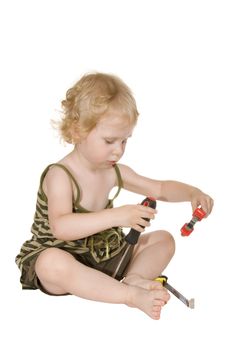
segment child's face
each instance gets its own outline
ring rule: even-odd
[[[96,168],[102,168],[111,167],[114,163],[118,162],[123,155],[126,147],[127,140],[131,135],[134,127],[133,125],[129,125],[128,118],[125,118],[118,113],[113,111],[111,112],[107,112],[104,117],[100,120],[95,128],[79,143],[78,148],[82,155],[90,164],[92,166]]]

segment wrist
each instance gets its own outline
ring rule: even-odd
[[[107,215],[107,222],[108,222],[110,226],[108,227],[116,227],[120,225],[118,218],[117,211],[117,209],[115,208],[111,208],[109,209],[105,209],[105,211]]]
[[[194,187],[191,189],[190,196],[190,200],[192,201],[195,196],[196,198],[198,194],[199,195],[203,192],[198,188]]]

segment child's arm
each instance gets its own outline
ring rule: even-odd
[[[130,227],[142,232],[143,230],[142,226],[146,227],[149,226],[149,222],[141,218],[154,219],[155,210],[151,208],[140,205],[127,205],[117,208],[101,210],[97,212],[85,213],[72,213],[72,202],[73,192],[71,180],[64,171],[58,168],[52,168],[47,174],[43,184],[43,188],[48,200],[48,214],[50,226],[53,234],[57,239],[66,240],[73,240],[80,239],[112,227],[119,226]]]
[[[120,165],[121,176],[122,176],[124,187],[127,190],[147,196],[152,196],[159,200],[171,202],[177,202],[190,201],[192,206],[193,212],[200,204],[208,216],[212,210],[213,204],[213,199],[208,195],[204,193],[199,189],[190,185],[183,183],[175,181],[160,181],[148,178],[141,176],[136,173],[130,168],[124,165]]]

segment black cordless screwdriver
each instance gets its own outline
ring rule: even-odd
[[[131,257],[131,254],[129,254],[133,249],[135,244],[137,243],[140,235],[140,232],[132,228],[128,234],[125,238],[125,242],[126,241],[128,246],[127,247],[116,268],[112,276],[114,279],[117,275],[117,274],[124,271]],[[154,210],[156,207],[156,202],[155,198],[151,197],[147,197],[142,201],[141,205],[142,205],[153,208]],[[146,218],[143,219],[150,222],[150,219]],[[145,226],[140,226],[143,227]]]

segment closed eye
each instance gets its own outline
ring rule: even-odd
[[[105,143],[111,145],[112,143],[113,145],[115,141],[109,140],[105,140]],[[120,143],[125,144],[127,143],[127,139],[123,140],[122,141],[122,142]]]
[[[113,144],[115,142],[112,140],[105,139],[105,143],[108,144]]]

